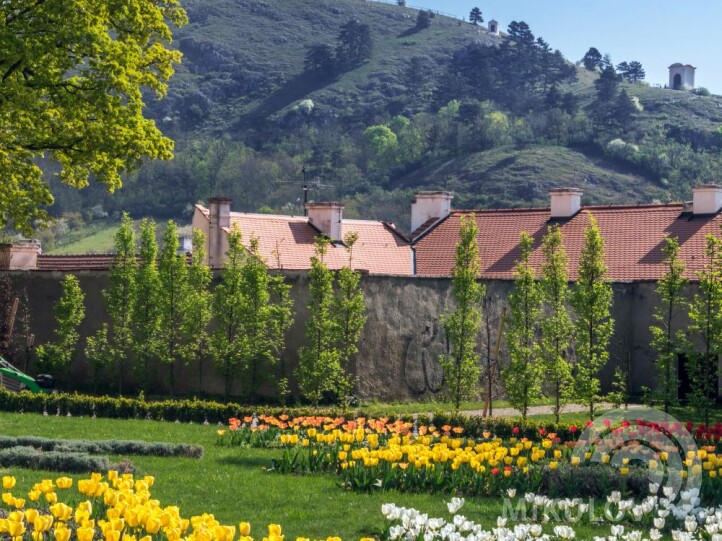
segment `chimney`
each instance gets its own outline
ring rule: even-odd
[[[449,215],[451,211],[451,201],[454,193],[445,191],[428,191],[416,193],[411,206],[411,231],[414,232],[422,225],[432,218],[442,219]]]
[[[41,245],[37,240],[33,240],[15,244],[0,244],[0,270],[6,270],[10,271],[17,270],[34,270],[38,268],[37,263],[38,256],[41,252]]]
[[[212,268],[222,268],[227,244],[227,239],[225,234],[221,228],[230,228],[230,211],[231,199],[218,197],[209,198],[209,224],[208,247],[209,266]]]
[[[306,203],[305,207],[308,212],[308,218],[310,223],[332,240],[342,240],[342,216],[344,205],[337,202],[320,202],[318,203]]]
[[[722,207],[722,186],[714,184],[693,186],[693,197],[692,210],[694,215],[708,215],[717,213]]]
[[[549,190],[551,202],[550,204],[551,210],[551,218],[569,218],[575,215],[581,208],[581,202],[582,190],[575,188],[559,188]]]

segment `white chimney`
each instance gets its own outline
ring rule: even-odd
[[[582,190],[575,188],[559,188],[549,190],[551,201],[551,218],[569,218],[575,215],[581,208],[581,202]]]
[[[222,228],[230,228],[230,211],[231,199],[218,197],[209,198],[209,224],[208,247],[209,266],[212,268],[222,268],[227,242],[226,236]]]
[[[304,206],[307,209],[309,222],[332,240],[342,240],[342,216],[344,205],[337,202],[321,202],[317,203],[308,203]]]
[[[36,239],[15,244],[0,244],[0,270],[34,270],[38,268],[37,262],[39,254],[41,254],[41,245]]]
[[[714,184],[693,186],[693,200],[692,209],[694,215],[715,214],[722,208],[722,186]]]
[[[451,211],[451,201],[454,193],[445,191],[429,191],[417,193],[411,207],[411,230],[412,232],[432,218],[441,219],[449,215]]]

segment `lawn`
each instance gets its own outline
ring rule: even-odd
[[[343,490],[337,484],[336,477],[326,475],[310,476],[280,475],[264,471],[276,451],[221,447],[214,445],[217,427],[151,421],[115,420],[0,413],[0,435],[31,435],[60,438],[101,439],[132,439],[202,444],[206,449],[202,460],[146,457],[130,457],[141,473],[156,476],[153,494],[164,505],[178,505],[185,517],[210,511],[223,523],[251,522],[254,528],[252,533],[258,538],[268,523],[282,523],[287,540],[299,536],[323,538],[332,534],[351,540],[382,533],[385,524],[380,511],[382,503],[390,502],[409,507],[414,507],[433,516],[449,517],[445,504],[450,495],[404,494],[392,492],[362,494]],[[462,512],[469,518],[491,528],[502,509],[502,500],[490,498],[469,498]],[[18,478],[18,493],[28,489],[36,481],[45,477],[55,478],[59,474],[25,470],[13,468],[11,473]],[[577,533],[580,539],[590,539],[594,535],[608,534],[608,528],[595,529],[579,527]],[[110,457],[115,461],[123,457]]]

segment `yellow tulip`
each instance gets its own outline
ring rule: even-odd
[[[45,498],[48,503],[52,505],[57,503],[57,496],[58,495],[53,492],[47,492],[49,493],[45,493]]]
[[[153,517],[149,517],[145,524],[145,528],[148,534],[154,535],[157,534],[161,527],[161,523],[158,519]]]
[[[277,524],[269,524],[268,526],[268,530],[269,536],[280,536],[281,534],[281,526]]]
[[[83,527],[76,528],[77,541],[92,541],[95,533],[93,529]]]
[[[104,537],[105,541],[120,541],[120,535],[121,535],[119,531],[112,530],[108,530],[104,532]]]
[[[11,476],[3,476],[2,479],[2,485],[3,489],[8,490],[10,490],[15,487],[16,481],[15,477]]]
[[[39,514],[38,510],[34,509],[29,509],[25,511],[25,520],[29,523],[34,523]]]
[[[59,489],[68,489],[72,487],[73,482],[72,478],[66,477],[61,477],[56,480],[56,484]]]
[[[72,515],[72,508],[63,503],[58,503],[50,506],[50,510],[54,517],[58,520],[62,522],[67,522]],[[62,541],[61,539],[57,541]]]
[[[249,536],[251,531],[251,527],[249,523],[247,522],[241,522],[239,525],[239,534],[242,536]]]
[[[24,522],[20,521],[21,522],[8,521],[8,534],[13,537],[22,536],[26,530]]]
[[[54,531],[54,535],[55,541],[69,541],[70,536],[72,532],[65,526],[61,527],[59,524]]]

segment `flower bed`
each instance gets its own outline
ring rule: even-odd
[[[673,446],[664,448],[666,435],[686,430],[680,423],[671,423],[666,426],[641,422],[633,426],[626,421],[619,426],[607,425],[604,441],[565,440],[540,428],[534,439],[511,437],[504,439],[496,436],[490,431],[482,431],[481,437],[465,437],[463,427],[420,425],[410,422],[360,418],[352,420],[325,417],[281,418],[261,416],[231,419],[228,429],[218,430],[218,443],[231,445],[282,446],[283,457],[273,460],[273,470],[283,473],[333,472],[339,476],[343,486],[355,490],[395,489],[412,492],[439,492],[497,496],[510,489],[526,492],[542,492],[556,496],[570,496],[583,491],[586,496],[606,496],[611,489],[639,497],[645,494],[650,469],[663,476],[687,475],[687,469],[702,476],[701,495],[706,502],[722,499],[722,455],[717,454],[716,444],[689,451]],[[618,468],[610,465],[617,439],[627,440],[629,457]],[[669,458],[680,454],[687,467],[684,472],[673,468]],[[643,443],[659,440],[656,453],[652,459],[647,456],[648,448]],[[588,448],[581,456],[573,451],[580,444]],[[590,464],[593,454],[597,461]]]

